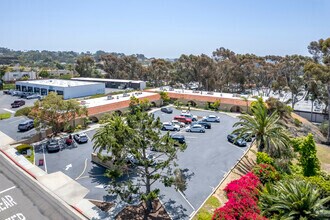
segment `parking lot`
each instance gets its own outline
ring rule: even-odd
[[[4,94],[3,95],[3,91],[0,91],[0,113],[9,113],[7,112],[14,114],[17,110],[27,106],[33,106],[33,103],[37,100],[35,99],[31,99],[29,100],[25,99],[21,99],[20,97]],[[25,105],[18,108],[11,108],[11,103],[12,103],[16,100],[23,100],[25,101]]]
[[[22,132],[18,131],[18,127],[19,123],[21,123],[27,120],[29,118],[24,116],[20,116],[18,117],[12,117],[8,119],[2,120],[0,120],[0,132],[1,132],[8,136],[12,139],[16,141],[21,141],[19,140],[27,139],[33,136],[37,131],[34,129],[32,129],[28,131]]]
[[[176,191],[174,188],[167,188],[156,182],[155,187],[160,188],[161,194],[161,201],[174,219],[188,219],[191,214],[198,208],[212,191],[219,183],[224,176],[243,154],[247,147],[241,148],[232,144],[227,141],[226,136],[233,130],[232,126],[238,119],[221,113],[212,113],[220,117],[221,123],[212,123],[212,129],[206,129],[206,133],[194,133],[186,132],[184,128],[177,132],[170,132],[184,134],[188,146],[186,150],[178,153],[178,167],[184,170],[187,177],[187,189],[183,192]],[[61,171],[77,181],[79,183],[90,190],[86,198],[109,201],[113,201],[117,198],[108,194],[106,186],[108,182],[107,178],[103,176],[104,168],[90,162],[93,144],[91,140],[85,144],[80,144],[75,148],[67,148],[55,153],[47,153],[45,149],[35,153],[36,163],[38,165],[40,159],[44,159],[44,164],[40,167],[49,173]],[[172,114],[161,113],[159,110],[154,112],[155,117],[160,117],[162,122],[171,121],[175,115],[180,115],[180,111],[174,109]],[[200,118],[211,113],[202,111],[191,111],[192,114],[196,115]],[[94,130],[86,132],[90,140],[97,131]]]

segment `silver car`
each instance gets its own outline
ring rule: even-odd
[[[189,126],[186,128],[187,133],[188,132],[194,132],[205,133],[205,129],[204,126],[198,124],[194,124]]]

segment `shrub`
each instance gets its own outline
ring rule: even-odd
[[[299,119],[295,118],[294,117],[294,121],[293,121],[296,127],[300,127],[302,124],[302,123]]]
[[[211,220],[212,218],[212,214],[210,213],[206,210],[202,208],[198,213],[197,216],[197,220]]]
[[[329,127],[328,121],[324,121],[326,122],[322,122],[322,123],[319,127],[321,133],[325,136],[327,136],[328,130],[328,125]]]
[[[280,176],[279,174],[272,165],[266,164],[258,164],[253,168],[253,172],[259,179],[263,184],[271,182],[272,183],[279,180]]]
[[[32,146],[27,144],[22,144],[18,146],[17,145],[16,149],[19,153],[20,152],[24,150],[31,149],[32,149]]]
[[[316,147],[314,139],[312,134],[308,134],[306,137],[302,138],[297,138],[292,140],[293,147],[295,151],[299,152],[300,156],[299,158],[299,162],[303,169],[303,172],[304,176],[315,176],[320,170],[320,163],[317,157],[316,152]]]
[[[227,193],[228,201],[223,207],[216,209],[212,218],[214,220],[234,220],[239,219],[243,220],[262,219],[267,219],[259,215],[260,211],[258,207],[258,197],[259,191],[258,189],[261,185],[259,180],[257,176],[250,172],[239,179],[233,181],[228,184],[224,190]]]
[[[274,165],[274,159],[270,157],[267,153],[263,152],[258,152],[257,155],[257,161],[256,159],[257,164],[267,164]]]
[[[75,129],[76,130],[81,130],[82,129],[82,125],[77,125]]]
[[[26,107],[22,108],[16,111],[15,115],[14,115],[15,117],[22,116],[28,116],[32,109],[32,107]]]
[[[1,113],[0,116],[0,120],[7,119],[11,117],[11,114],[9,113]]]
[[[218,111],[220,107],[220,100],[216,100],[214,103],[210,104],[210,106],[213,110]]]
[[[304,177],[306,181],[307,181],[316,186],[317,186],[320,191],[321,196],[324,197],[330,196],[330,181],[325,179],[324,177],[320,176],[314,176],[310,177]]]

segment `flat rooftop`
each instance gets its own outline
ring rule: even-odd
[[[132,83],[141,83],[145,81],[137,80],[133,80],[117,79],[111,79],[95,78],[89,78],[79,77],[77,78],[72,78],[72,80],[90,81],[93,82],[117,82],[121,83],[119,82],[127,83],[131,82]]]
[[[108,99],[108,96],[101,97],[99,98],[87,99],[79,101],[81,105],[85,106],[88,108],[105,105],[109,104],[122,102],[125,101],[129,101],[132,96],[134,96],[138,98],[147,98],[151,96],[153,96],[157,93],[145,92],[138,93],[136,92],[130,92],[132,93],[127,93],[125,97],[124,94],[112,95],[112,99]]]
[[[69,80],[52,79],[49,79],[45,80],[40,80],[22,81],[16,83],[20,83],[23,84],[40,85],[52,86],[61,87],[71,87],[80,86],[91,85],[100,84],[102,83],[92,82],[88,82]]]
[[[168,87],[164,86],[163,89],[159,88],[149,89],[148,91],[154,92],[158,92],[165,91],[169,93],[184,94],[186,94],[198,96],[212,97],[221,98],[225,98],[237,100],[242,100],[242,97],[244,97],[248,99],[250,101],[254,101],[257,99],[253,98],[252,99],[252,95],[242,95],[230,93],[211,92],[209,91],[198,91],[183,89],[173,89],[171,92]],[[268,99],[268,97],[262,97],[264,100]]]

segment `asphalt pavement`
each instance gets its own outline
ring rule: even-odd
[[[53,220],[64,219],[82,219],[44,190],[36,183],[20,171],[15,167],[1,155],[0,156],[0,219],[15,219],[19,220],[32,219],[36,219],[40,220],[45,219]]]

